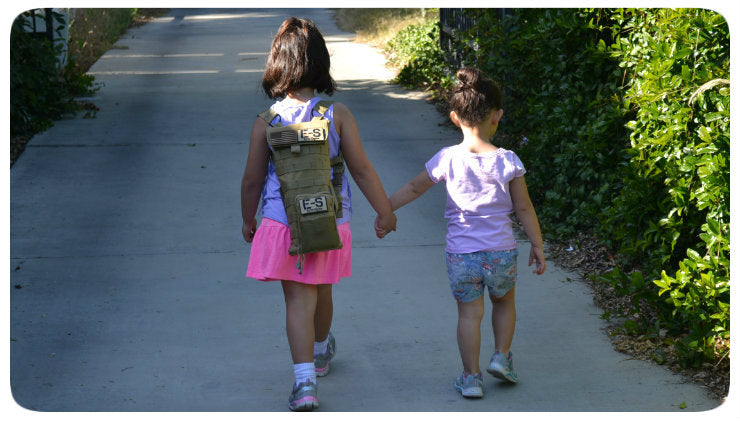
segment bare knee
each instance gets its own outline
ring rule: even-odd
[[[499,304],[513,304],[515,301],[515,288],[511,288],[507,293],[500,297],[497,297],[492,294],[490,296],[491,301],[494,305]]]
[[[286,304],[297,304],[302,303],[315,305],[317,297],[317,290],[316,285],[303,284],[291,281],[282,281],[282,285]]]
[[[319,298],[319,300],[324,299],[330,299],[332,296],[332,285],[330,284],[322,284],[320,285],[316,285],[317,290],[317,294]]]
[[[471,302],[465,303],[458,303],[458,311],[460,319],[467,319],[472,321],[476,321],[480,322],[483,317],[485,312],[484,301],[482,297]]]

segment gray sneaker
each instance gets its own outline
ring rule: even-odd
[[[512,353],[509,351],[508,357],[497,351],[492,356],[487,371],[495,377],[513,383],[518,383],[517,375],[513,368],[513,362]]]
[[[307,380],[306,382],[295,385],[289,398],[289,409],[293,411],[311,411],[319,407],[319,404],[317,398],[317,388],[315,383],[311,382],[311,380]]]
[[[455,381],[455,388],[461,393],[463,397],[470,398],[479,398],[483,397],[483,381],[480,373],[473,375],[466,375],[464,371]]]
[[[331,360],[332,360],[336,353],[336,346],[334,337],[331,331],[328,336],[328,343],[327,348],[325,353],[318,355],[314,355],[314,360],[316,375],[320,377],[326,376],[329,372],[329,364]]]

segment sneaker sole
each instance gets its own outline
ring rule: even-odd
[[[316,368],[315,371],[317,376],[319,377],[323,377],[329,374],[329,368],[330,366],[328,362],[327,365],[325,367],[321,368]]]
[[[495,377],[499,379],[507,381],[513,383],[517,383],[517,379],[511,377],[500,371],[494,369],[488,368],[487,371],[489,373]]]
[[[310,411],[318,408],[319,406],[318,400],[312,396],[308,396],[296,401],[290,403],[289,408],[293,411]]]
[[[455,384],[455,388],[461,393],[463,397],[470,398],[482,398],[483,396],[483,392],[482,388],[477,387],[469,388],[466,389],[461,387]]]

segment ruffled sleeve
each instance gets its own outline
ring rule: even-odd
[[[445,152],[446,152],[448,148],[443,148],[428,161],[426,162],[425,166],[429,175],[430,179],[435,183],[446,180],[449,166],[446,162],[447,161]]]

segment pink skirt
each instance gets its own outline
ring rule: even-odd
[[[268,218],[263,218],[255,234],[251,248],[246,276],[262,281],[290,280],[306,284],[337,284],[341,277],[351,277],[351,255],[352,243],[350,226],[349,222],[337,226],[343,246],[341,249],[306,254],[301,274],[296,267],[298,256],[289,256],[288,249],[291,243],[289,226]]]

